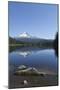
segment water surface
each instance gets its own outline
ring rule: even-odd
[[[23,77],[19,76],[14,76],[14,74],[18,67],[22,65],[25,65],[27,68],[32,67],[36,68],[38,71],[43,72],[44,72],[49,75],[57,75],[58,63],[57,57],[54,49],[43,49],[37,48],[28,47],[24,47],[16,49],[15,50],[10,52],[9,55],[9,71],[12,77],[13,77],[12,80],[9,80],[12,82],[14,78],[15,80],[15,77],[16,77],[16,81],[14,82],[16,82],[20,85],[18,86],[19,85],[16,86],[16,83],[15,86],[17,87],[21,87],[25,87],[23,83],[23,86],[17,81],[18,79],[17,78],[21,78],[20,79],[22,78],[22,82],[25,78],[26,80],[26,77]],[[55,76],[54,81],[55,79],[54,83],[58,81],[57,80]],[[37,85],[37,82],[39,81],[34,81],[36,82],[35,86],[38,85],[36,86],[41,85],[39,84]],[[29,86],[30,85],[31,86],[35,84],[33,84],[29,85],[31,84],[27,85]],[[28,75],[27,77],[28,79],[32,79],[33,78],[28,78]],[[35,77],[36,80],[38,80],[38,76],[37,78]],[[48,85],[51,85],[52,84],[53,86],[52,82],[51,84]],[[41,86],[44,85],[43,83]],[[45,82],[47,80],[46,78]],[[52,78],[51,81],[53,80]],[[14,85],[12,85],[13,86],[14,88]]]

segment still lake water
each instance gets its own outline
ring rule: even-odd
[[[58,75],[57,77],[58,73],[58,61],[55,50],[53,49],[42,49],[38,48],[26,47],[21,47],[23,48],[18,48],[14,50],[9,52],[9,87],[10,89],[15,88],[20,88],[25,87],[23,88],[28,87],[35,87],[40,86],[38,87],[43,86],[54,86],[58,85]],[[43,76],[43,77],[39,75],[40,76],[31,75],[33,76],[29,75],[31,76],[27,75],[28,76],[22,75],[24,76],[19,75],[19,76],[14,74],[21,65],[23,65],[27,67],[28,68],[33,67],[38,70],[38,71],[47,74]],[[28,82],[26,83],[28,84],[24,84],[24,81]]]
[[[9,72],[12,73],[13,76],[13,74],[17,69],[19,66],[24,65],[28,67],[33,67],[42,72],[44,72],[48,74],[53,74],[57,75],[58,69],[57,71],[58,67],[58,62],[56,54],[54,49],[43,49],[28,47],[24,47],[16,49],[15,50],[10,52],[9,55]]]

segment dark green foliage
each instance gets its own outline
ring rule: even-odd
[[[16,43],[18,47],[18,45],[23,46],[31,46],[38,47],[36,46],[40,47],[44,47],[44,46],[48,48],[48,47],[52,47],[52,42],[54,41],[50,40],[41,40],[41,41],[37,43],[31,42],[27,42],[17,41],[14,39],[10,37],[9,38],[9,45],[13,45],[11,44],[15,45]]]
[[[9,44],[13,44],[14,43],[15,45],[16,41],[16,40],[10,37],[9,38]]]
[[[58,55],[58,31],[55,38],[55,39],[53,43],[54,48],[57,55]]]

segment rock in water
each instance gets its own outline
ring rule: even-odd
[[[27,80],[24,80],[24,85],[27,85],[28,84]]]

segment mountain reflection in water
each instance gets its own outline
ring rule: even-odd
[[[49,48],[39,48],[27,47],[21,47],[15,48],[11,47],[9,53],[10,51],[10,53],[15,51],[15,53],[20,55],[24,57],[26,57],[30,55],[35,52],[39,52],[41,50],[47,50],[45,49],[52,50]],[[55,54],[58,58],[58,53],[56,49],[55,48],[51,48],[55,51]]]
[[[45,67],[49,68],[53,68],[50,70],[54,70],[57,71],[57,63],[56,59],[57,61],[56,51],[53,49],[49,49],[43,48],[45,49],[39,48],[25,47],[21,48],[16,48],[14,51],[10,52],[10,63],[13,64],[18,67],[20,65],[26,65],[30,67],[34,67],[37,68],[35,67],[41,68],[45,68],[43,67],[47,68]],[[54,68],[55,66],[55,70]],[[20,63],[20,64],[19,65],[19,63]]]
[[[34,53],[36,53],[40,51],[41,50],[45,50],[46,48],[45,49],[41,48],[37,48],[29,47],[23,47],[19,48],[11,49],[10,53],[11,52],[14,52],[15,50],[15,53],[24,57],[26,57]]]
[[[30,55],[31,54],[33,53],[29,51],[25,51],[23,52],[21,51],[17,52],[16,50],[16,54],[18,54],[24,57],[26,57]]]

